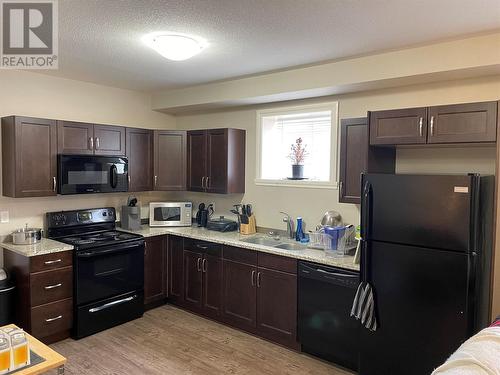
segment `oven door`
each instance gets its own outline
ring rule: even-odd
[[[142,291],[144,287],[144,240],[123,244],[78,251],[75,256],[75,284],[76,304],[81,305],[133,291]]]
[[[58,155],[58,190],[59,194],[73,194],[94,193],[117,192],[123,192],[128,191],[128,159],[123,157],[105,156],[71,155]]]

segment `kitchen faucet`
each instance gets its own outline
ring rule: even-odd
[[[283,217],[283,222],[287,223],[287,234],[290,239],[294,239],[294,223],[292,218],[288,213],[280,211],[281,214],[285,215],[284,219]]]

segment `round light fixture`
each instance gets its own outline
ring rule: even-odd
[[[148,34],[143,38],[143,42],[156,51],[161,55],[169,60],[178,61],[186,60],[201,52],[207,45],[206,41],[201,38],[179,33],[158,32],[156,33]]]

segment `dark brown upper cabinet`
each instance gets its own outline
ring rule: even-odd
[[[409,109],[404,109],[380,111],[369,112],[369,117],[370,145],[386,145],[409,144],[425,144],[427,135],[427,108],[411,108]]]
[[[484,102],[480,103],[473,103],[454,105],[435,106],[429,108],[429,122],[428,143],[458,143],[481,142],[495,142],[497,133],[497,102]]]
[[[155,190],[167,191],[172,190],[186,190],[186,162],[187,148],[186,141],[187,135],[185,131],[176,131],[167,130],[163,131],[154,131],[154,176],[153,181]]]
[[[368,132],[367,117],[361,118],[341,119],[340,164],[339,199],[339,202],[346,203],[360,203],[361,189],[361,173],[366,172],[367,168],[368,146]]]
[[[67,121],[57,121],[57,127],[58,139],[57,143],[58,153],[63,154],[76,154],[83,155],[87,154],[104,155],[125,155],[125,128],[119,126],[101,125]]]
[[[416,108],[369,112],[369,123],[370,145],[438,144],[481,143],[496,142],[496,137],[498,102],[479,102],[473,103]]]
[[[2,118],[2,167],[3,195],[10,197],[29,197],[52,196],[57,194],[57,126],[55,120],[13,116]]]
[[[224,128],[222,129],[198,130],[188,132],[188,190],[223,194],[244,193],[245,189],[245,130]]]
[[[95,152],[94,150],[95,155],[110,155],[114,156],[125,155],[125,128],[120,126],[100,125],[94,125],[94,133],[95,143],[94,141]]]
[[[145,129],[126,128],[126,155],[128,159],[128,167],[129,191],[135,192],[140,191],[149,191],[153,190],[153,131]]]

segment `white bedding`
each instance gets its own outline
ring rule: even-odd
[[[434,371],[431,375],[500,375],[500,327],[489,327],[481,331],[462,344],[458,350],[450,356],[448,360]]]

